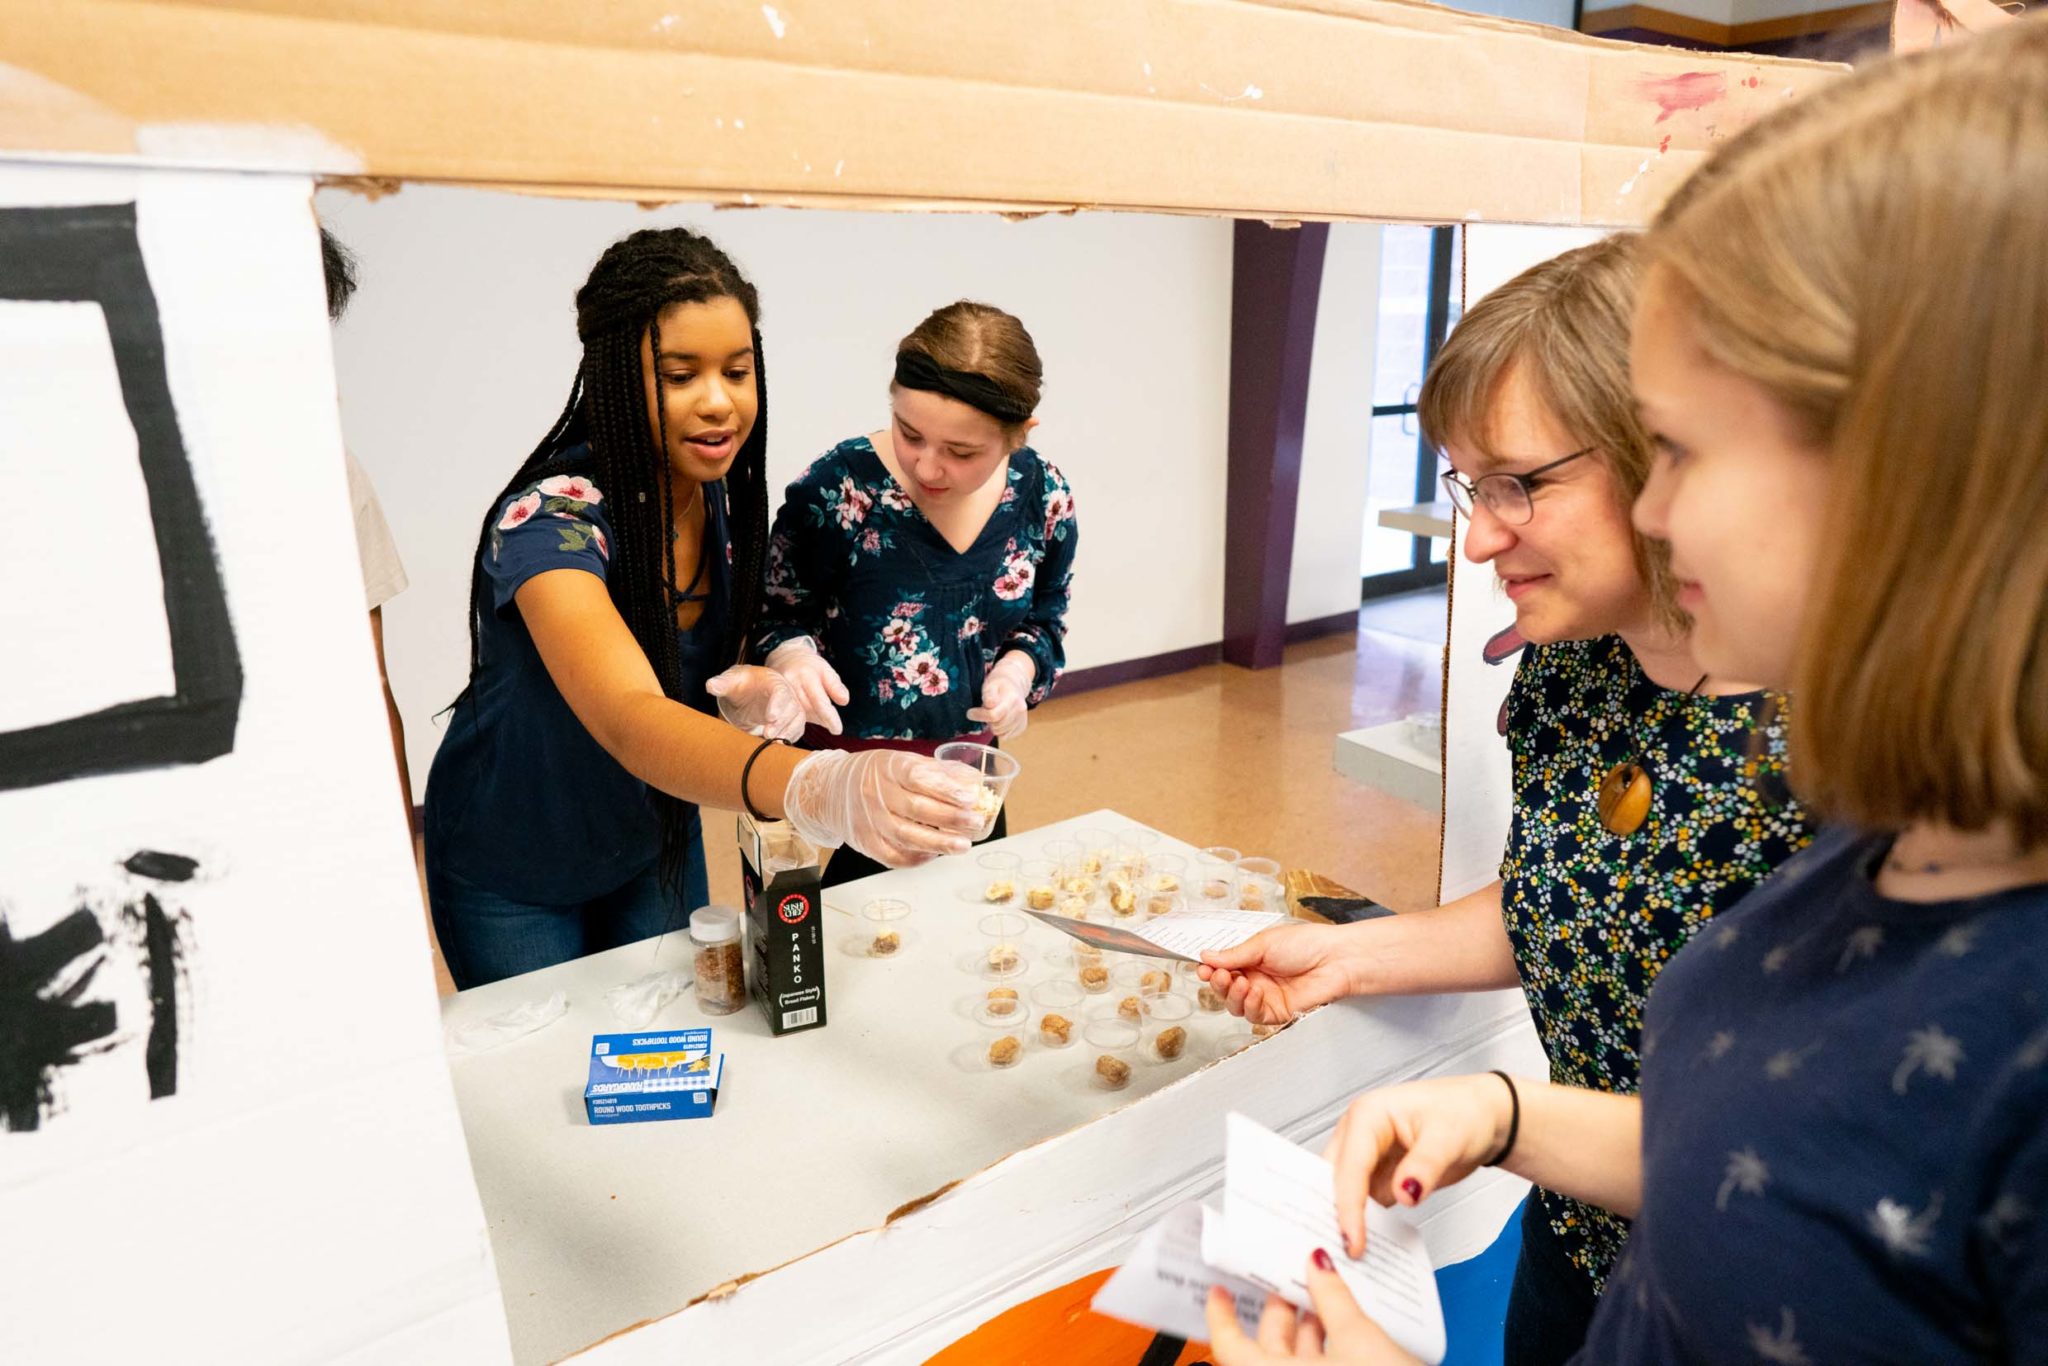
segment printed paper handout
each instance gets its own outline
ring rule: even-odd
[[[1179,1337],[1206,1340],[1203,1305],[1209,1284],[1220,1284],[1236,1295],[1239,1320],[1252,1332],[1265,1292],[1275,1293],[1304,1311],[1312,1307],[1303,1277],[1310,1256],[1317,1247],[1327,1250],[1360,1306],[1402,1347],[1429,1363],[1440,1362],[1446,1350],[1446,1332],[1432,1268],[1420,1232],[1403,1213],[1367,1203],[1367,1247],[1361,1258],[1346,1257],[1335,1214],[1333,1172],[1328,1162],[1236,1113],[1228,1116],[1223,1209],[1181,1205],[1142,1239],[1128,1262],[1106,1283],[1093,1302],[1096,1311]]]
[[[1074,919],[1034,909],[1029,914],[1071,936],[1105,950],[1197,963],[1202,953],[1230,948],[1268,927],[1288,922],[1290,917],[1282,913],[1233,910],[1197,911],[1175,911],[1149,920],[1121,925]]]

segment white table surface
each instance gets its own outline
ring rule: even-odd
[[[1018,1065],[996,1072],[980,1062],[990,1034],[969,1013],[991,984],[967,971],[980,957],[978,918],[987,911],[962,896],[978,874],[972,854],[826,889],[827,1028],[774,1038],[755,1004],[729,1017],[705,1018],[688,994],[662,1012],[647,1030],[710,1024],[727,1066],[715,1114],[707,1119],[590,1126],[581,1099],[592,1035],[634,1030],[609,1012],[605,990],[659,968],[691,966],[687,933],[636,944],[452,996],[444,1004],[444,1021],[474,1020],[565,990],[569,1014],[537,1033],[484,1053],[451,1060],[451,1070],[505,1297],[516,1361],[550,1362],[642,1320],[669,1315],[709,1289],[780,1265],[884,1220],[892,1210],[1017,1151],[1161,1089],[1250,1038],[1242,1021],[1196,1011],[1187,1053],[1174,1063],[1140,1064],[1122,1092],[1096,1089],[1085,1044],[1054,1052],[1032,1042]],[[876,960],[850,951],[868,941],[858,907],[875,895],[900,896],[914,905],[899,956]],[[1084,828],[1135,829],[1113,812],[1098,812],[991,844],[1034,858],[1048,841]],[[1035,921],[1026,937],[1031,970],[1014,984],[1026,988],[1056,973],[1040,956],[1067,938]],[[1083,1011],[1114,1005],[1114,995],[1087,997]],[[712,888],[713,900],[734,901],[737,888]],[[1167,838],[1159,847],[1188,856],[1193,849]]]

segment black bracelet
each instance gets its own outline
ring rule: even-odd
[[[762,753],[772,746],[785,743],[779,739],[769,738],[762,741],[751,754],[743,768],[741,782],[741,793],[743,804],[748,815],[757,822],[770,822],[774,819],[758,809],[752,801],[749,791],[749,781],[752,769]]]
[[[1518,1136],[1520,1113],[1518,1090],[1509,1074],[1496,1069],[1490,1072],[1507,1086],[1511,1102],[1511,1118],[1506,1139],[1497,1153],[1481,1165],[1488,1167],[1497,1167],[1506,1160],[1513,1150]]]

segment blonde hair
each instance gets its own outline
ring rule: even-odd
[[[1487,294],[1467,312],[1433,361],[1418,398],[1418,419],[1426,440],[1439,451],[1452,442],[1467,444],[1493,458],[1494,411],[1502,379],[1517,366],[1554,418],[1579,444],[1593,447],[1614,478],[1621,507],[1631,505],[1647,481],[1652,455],[1649,437],[1638,416],[1628,371],[1630,332],[1641,269],[1637,238],[1617,234],[1542,262]],[[1667,546],[1636,533],[1635,554],[1638,572],[1662,624],[1681,629],[1690,624],[1676,604]]]
[[[2005,821],[2024,846],[2048,844],[2048,338],[2048,23],[2032,20],[1866,70],[1762,121],[1719,153],[1666,207],[1645,242],[1646,260],[1676,286],[1698,341],[1712,361],[1766,389],[1828,454],[1832,477],[1822,560],[1808,604],[1791,686],[1798,707],[1791,776],[1803,799],[1827,817],[1884,829],[1932,819],[1969,831]]]

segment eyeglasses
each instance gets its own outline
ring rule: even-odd
[[[1532,494],[1542,476],[1593,452],[1597,447],[1588,447],[1524,473],[1498,472],[1485,475],[1476,480],[1468,480],[1455,471],[1446,471],[1440,479],[1450,501],[1461,515],[1471,518],[1476,503],[1507,524],[1528,524],[1534,513]]]

